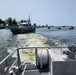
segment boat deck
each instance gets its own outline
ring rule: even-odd
[[[45,67],[41,69],[37,66],[36,66],[33,64],[25,64],[24,66],[23,64],[23,68],[22,66],[23,70],[22,73],[19,75],[49,75],[49,72],[46,66]]]

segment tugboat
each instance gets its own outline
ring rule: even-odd
[[[20,23],[20,24],[15,26],[11,26],[9,27],[13,34],[21,34],[28,33],[35,32],[36,28],[33,26],[32,26],[30,22],[31,22],[30,17],[28,21],[27,19],[27,22]]]
[[[59,47],[55,46],[45,47],[32,47],[18,48],[14,50],[0,62],[0,67],[1,67],[3,63],[4,66],[4,61],[6,65],[5,66],[3,72],[4,70],[3,75],[76,75],[76,70],[75,72],[76,68],[76,55],[75,57],[76,53],[76,45],[71,45],[67,47]],[[32,49],[30,50],[34,49],[35,51],[35,57],[36,61],[35,64],[27,63],[29,62],[25,61],[24,62],[22,65],[21,60],[20,56],[19,51],[23,49]],[[16,52],[17,52],[17,57],[11,66],[7,66],[10,65],[7,63],[11,62],[7,59],[10,58],[12,55],[13,54]],[[1,74],[1,70],[0,72]],[[42,49],[44,50],[41,50]],[[12,61],[12,58],[11,59]]]

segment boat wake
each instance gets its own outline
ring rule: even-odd
[[[10,53],[14,48],[18,48],[31,47],[36,47],[40,46],[38,47],[42,46],[46,47],[44,46],[50,46],[46,43],[48,39],[43,36],[39,34],[33,33],[28,33],[26,34],[21,34],[13,36],[14,40],[13,41],[16,42],[16,47],[14,42],[14,47],[10,46],[12,47],[8,47],[8,52]],[[23,49],[19,51],[21,52],[20,53],[21,57],[20,55],[22,63],[24,61],[32,62],[31,61],[34,63],[35,61],[35,52],[34,51],[36,50],[32,49]],[[16,57],[16,54],[15,54],[11,57]],[[15,40],[16,40],[17,41],[15,41]],[[11,43],[11,45],[12,45],[12,44]],[[17,46],[17,44],[18,44],[18,45]]]
[[[17,38],[19,42],[18,47],[32,47],[35,46],[33,47],[43,46],[47,46],[47,44],[45,44],[47,40],[48,39],[43,36],[38,34],[30,33],[32,34],[28,34],[18,35]]]

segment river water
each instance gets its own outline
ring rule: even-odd
[[[32,46],[30,47],[36,46],[34,47],[39,46],[67,46],[69,44],[76,44],[76,30],[53,30],[45,28],[40,28],[35,30],[37,31],[34,33],[28,33],[24,34],[14,35],[12,33],[9,29],[1,29],[0,32],[0,61],[10,53],[14,48],[23,47],[28,47]],[[25,61],[24,56],[22,53],[23,57],[22,55],[23,61],[24,59]],[[27,59],[28,61],[28,58]]]
[[[38,29],[37,33],[38,33],[44,36],[48,39],[47,44],[51,45],[49,46],[54,45],[62,46],[65,45],[63,46],[71,44],[76,44],[76,39],[75,41],[76,37],[76,29],[72,30],[66,29],[68,30],[53,30],[45,28],[46,29],[42,28],[44,29]]]

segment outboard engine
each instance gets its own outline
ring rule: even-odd
[[[49,55],[47,50],[39,50],[37,54],[37,63],[41,69],[42,68],[45,66],[48,66],[49,62],[48,61],[49,59]]]

